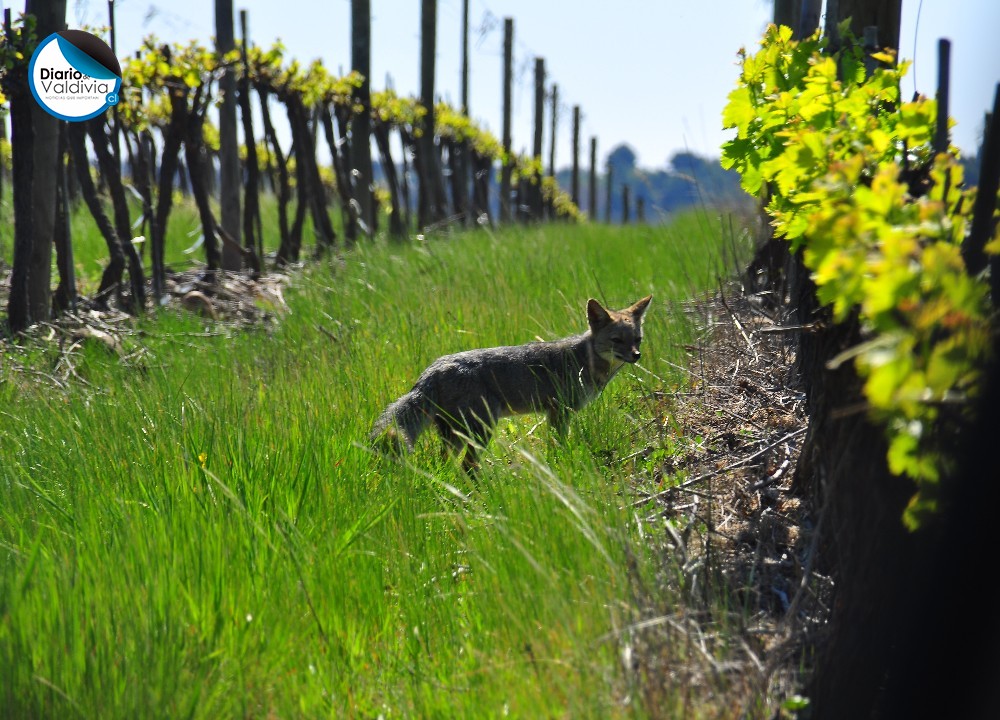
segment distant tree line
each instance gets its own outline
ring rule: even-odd
[[[707,158],[688,152],[676,152],[665,167],[658,169],[646,169],[638,166],[636,153],[628,144],[620,144],[610,151],[604,164],[604,172],[596,174],[597,186],[595,193],[582,193],[579,207],[592,219],[618,223],[626,219],[623,188],[627,187],[630,201],[629,218],[634,221],[641,219],[649,223],[667,221],[672,213],[696,207],[748,207],[751,201],[741,187],[738,173],[721,168],[718,158]],[[556,178],[560,186],[569,187],[571,170],[566,169],[556,172]],[[637,214],[637,205],[644,204],[645,211],[642,219]],[[591,208],[591,198],[595,198],[595,207]]]

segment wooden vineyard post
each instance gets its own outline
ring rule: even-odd
[[[590,164],[588,216],[592,220],[597,220],[597,139],[597,137],[591,137],[590,142]]]
[[[121,165],[120,128],[119,108],[117,104],[112,106],[109,121],[109,125],[111,132],[111,145],[115,163],[120,169]],[[115,18],[114,5],[114,0],[108,0],[109,30],[109,46],[116,58],[117,56]],[[130,238],[124,238],[126,242]]]
[[[0,141],[7,141],[6,118],[7,113],[5,109],[0,109]],[[6,173],[4,168],[0,165],[0,199],[3,195],[4,177]]]
[[[259,259],[263,259],[262,222],[260,212],[259,195],[260,177],[259,164],[251,110],[248,50],[249,46],[247,10],[240,9],[241,45],[241,59],[243,70],[238,86],[238,97],[241,114],[246,154],[246,182],[243,213],[243,240],[247,249],[253,249]]]
[[[545,90],[545,67],[544,58],[536,57],[535,62],[534,74],[535,88],[533,150],[532,156],[535,163],[529,183],[530,187],[530,218],[537,221],[541,219],[543,211],[542,207],[541,168],[542,158]]]
[[[512,69],[513,18],[504,18],[504,55],[503,78],[503,120],[502,143],[503,152],[502,159],[500,198],[500,220],[502,224],[510,223],[512,218],[510,202],[511,198],[511,178],[512,174],[511,159]]]
[[[579,194],[579,152],[580,130],[580,106],[576,104],[573,108],[572,151],[571,199],[575,205],[579,206],[580,199]]]
[[[612,213],[613,169],[612,165],[608,161],[606,172],[606,195],[605,218],[605,222],[609,224],[611,223]]]
[[[822,0],[802,0],[800,13],[797,18],[799,25],[797,36],[803,38],[809,37],[819,26],[822,4]],[[832,16],[832,12],[827,15]]]
[[[236,110],[237,104],[235,71],[230,67],[226,67],[219,81],[221,100],[219,112],[220,166],[220,218],[222,230],[235,242],[223,242],[221,250],[221,268],[228,271],[235,271],[242,268],[241,237],[241,178],[237,131]],[[233,0],[215,0],[216,46],[220,59],[235,48],[235,38],[233,8]]]
[[[58,152],[59,120],[28,98],[34,135],[31,201],[33,217],[33,229],[29,259],[28,299],[32,322],[47,320],[51,314],[51,274],[55,221],[56,197],[56,169],[59,162]],[[43,2],[36,0],[26,0],[25,15],[34,15],[36,22],[34,30],[39,39],[66,28],[66,0]]]
[[[988,114],[981,154],[981,163],[978,190],[972,213],[969,233],[963,246],[963,255],[969,274],[978,274],[987,266],[987,257],[983,248],[992,235],[995,227],[993,219],[998,191],[1000,191],[1000,83],[996,87],[992,113]],[[994,306],[1000,305],[1000,262],[995,254],[991,260],[991,292]]]
[[[436,183],[435,179],[436,155],[434,144],[435,120],[434,106],[435,100],[434,94],[436,38],[436,0],[421,0],[421,43],[420,102],[426,111],[421,124],[421,134],[416,143],[415,163],[419,180],[418,189],[418,224],[421,231],[440,220],[434,187]]]
[[[555,177],[556,172],[555,168],[556,142],[558,111],[558,85],[553,83],[551,93],[550,135],[549,163],[548,176]]]
[[[461,93],[462,113],[467,117],[469,113],[469,7],[469,0],[463,0],[462,25],[462,44]]]
[[[938,40],[938,82],[936,98],[937,104],[937,111],[935,133],[933,144],[934,152],[938,154],[948,152],[949,142],[949,134],[948,121],[949,117],[950,73],[950,56],[951,44],[949,40],[942,38]]]
[[[452,181],[455,207],[455,212],[461,216],[462,226],[470,227],[475,217],[471,199],[470,178],[470,162],[471,146],[467,139],[454,141],[450,151],[453,157],[454,172],[458,175]],[[465,118],[469,116],[469,0],[463,0],[462,22],[461,91],[461,111]]]
[[[371,122],[370,71],[371,37],[370,0],[352,0],[351,6],[352,28],[352,69],[362,75],[362,84],[354,90],[352,100],[356,110],[352,113],[350,122],[351,134],[350,152],[353,178],[354,195],[359,207],[358,223],[362,231],[370,237],[374,235],[373,192],[373,172],[371,154]]]
[[[877,27],[881,40],[880,45],[898,52],[900,43],[900,32],[902,0],[838,0],[836,8],[827,8],[828,23],[836,23],[849,18],[851,22],[851,28],[856,36],[862,37],[864,28],[871,26]],[[801,37],[807,37],[816,26],[804,28]],[[806,0],[815,4],[817,16],[821,4],[819,0]]]
[[[555,162],[558,112],[558,86],[553,82],[551,94],[550,135],[549,158],[549,163],[548,176],[554,180],[556,176]],[[555,216],[552,200],[550,199],[545,208],[546,215],[551,218]]]
[[[798,0],[774,0],[773,22],[778,25],[784,25],[793,29],[797,28],[798,24],[797,18],[801,10],[801,2]]]

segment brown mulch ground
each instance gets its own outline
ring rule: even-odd
[[[640,474],[634,508],[638,523],[663,557],[663,576],[654,587],[636,587],[637,604],[643,608],[626,647],[638,679],[636,690],[646,697],[645,707],[662,709],[664,718],[706,707],[727,708],[722,717],[783,717],[782,705],[801,689],[807,644],[828,615],[832,582],[814,571],[813,521],[809,508],[792,493],[796,465],[807,427],[805,397],[796,379],[794,337],[784,329],[789,321],[762,310],[760,298],[734,290],[720,291],[684,306],[701,330],[698,341],[688,349],[687,383],[681,388],[660,398],[661,442],[667,453],[647,450],[646,470]],[[680,687],[688,689],[690,705],[680,708],[665,704]]]
[[[0,356],[0,370],[6,362],[27,376],[46,381],[62,389],[76,378],[74,356],[84,343],[98,343],[120,356],[123,362],[140,365],[146,350],[133,339],[137,332],[136,318],[121,309],[117,298],[99,302],[92,298],[80,298],[77,307],[53,320],[36,323],[25,332],[26,344],[8,344]],[[266,326],[288,309],[282,292],[289,279],[286,274],[272,272],[255,278],[243,273],[217,272],[214,281],[206,280],[204,268],[198,268],[168,274],[164,295],[159,302],[160,307],[179,308],[212,320],[211,334],[223,334],[235,329]],[[49,373],[18,363],[19,355],[38,345],[58,346],[59,358]],[[0,306],[6,308],[10,285],[10,267],[0,262]],[[147,281],[147,304],[151,303],[151,289]]]

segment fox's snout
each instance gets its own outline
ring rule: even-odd
[[[634,345],[626,350],[615,350],[615,356],[622,361],[632,364],[638,362],[641,356],[641,353],[638,347]]]

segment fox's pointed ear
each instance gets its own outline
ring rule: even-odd
[[[596,330],[611,322],[611,318],[607,310],[596,300],[592,298],[588,300],[587,309],[588,321],[591,328]]]
[[[652,295],[649,295],[635,302],[628,310],[633,316],[641,317],[644,314],[652,299]]]

